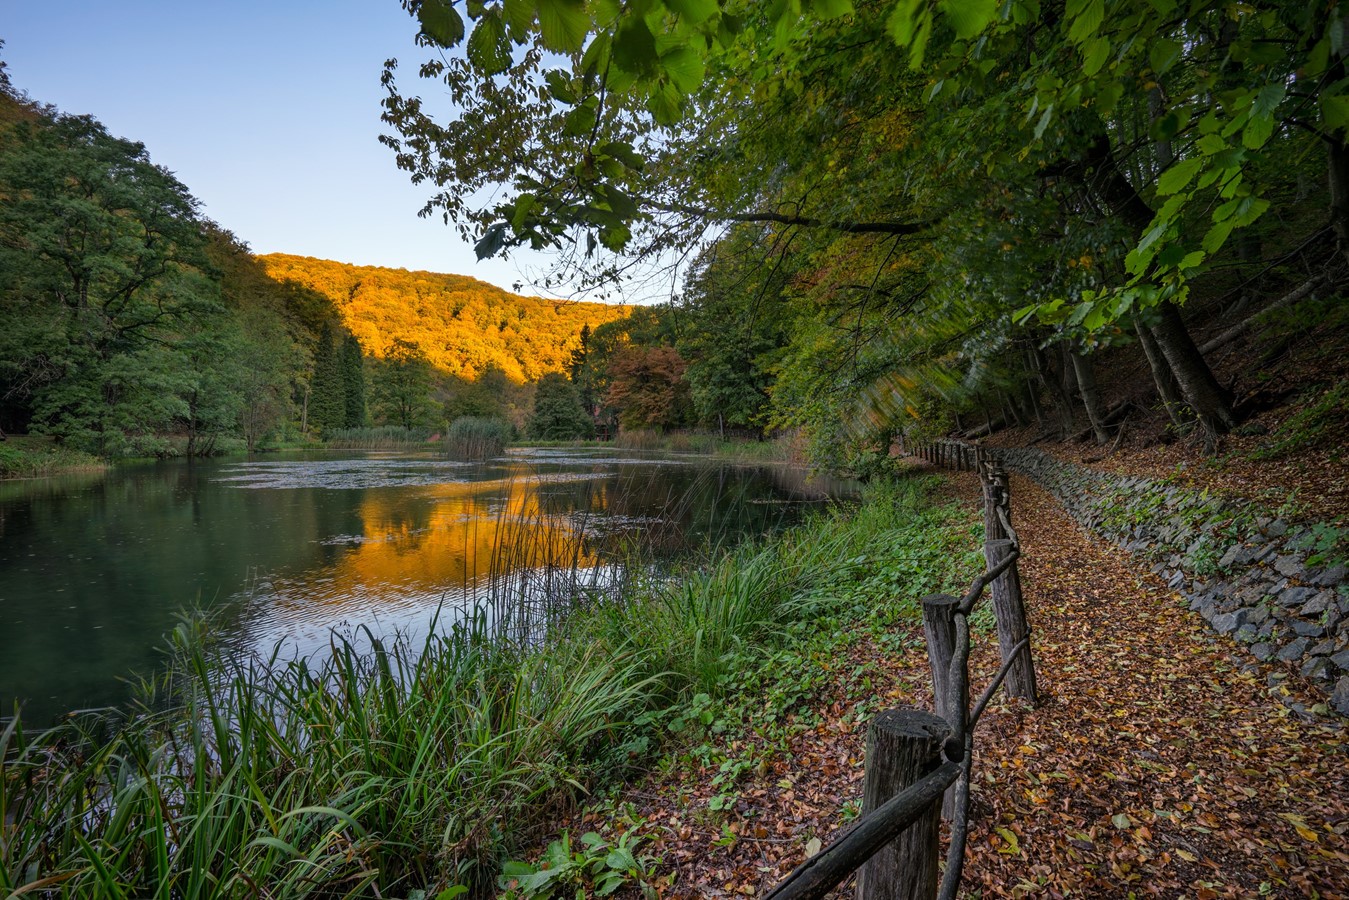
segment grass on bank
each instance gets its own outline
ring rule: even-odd
[[[332,429],[325,434],[324,446],[330,449],[384,450],[422,449],[434,441],[434,429],[422,427],[410,428],[394,425]]]
[[[486,895],[502,861],[549,836],[560,810],[651,761],[681,721],[704,716],[711,704],[731,702],[790,709],[799,684],[821,675],[781,664],[795,649],[829,634],[917,615],[921,595],[961,584],[977,563],[969,515],[931,505],[929,480],[874,485],[855,514],[828,513],[774,539],[733,552],[672,579],[649,579],[620,602],[598,600],[579,608],[543,642],[528,647],[498,640],[482,618],[420,646],[335,640],[327,657],[305,661],[231,662],[208,651],[199,631],[185,625],[175,634],[176,662],[162,690],[172,706],[123,719],[84,715],[53,731],[32,735],[12,721],[0,733],[0,889],[66,897],[414,897],[464,885]]]
[[[38,436],[11,436],[0,444],[0,479],[35,478],[77,473],[100,472],[108,468],[107,462],[95,456],[58,445],[52,439]]]

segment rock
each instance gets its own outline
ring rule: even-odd
[[[1346,575],[1349,574],[1349,570],[1343,565],[1334,565],[1327,568],[1316,577],[1313,581],[1314,584],[1325,586],[1335,585],[1345,580]]]
[[[1281,606],[1288,607],[1292,607],[1302,605],[1317,593],[1314,588],[1300,586],[1285,588],[1278,596],[1278,601]]]
[[[1336,711],[1345,716],[1349,716],[1349,675],[1342,675],[1338,680],[1330,699],[1330,704]]]
[[[1214,617],[1211,621],[1212,627],[1221,634],[1226,634],[1236,630],[1242,623],[1237,619],[1241,618],[1241,611],[1234,613],[1225,613]]]
[[[1250,649],[1252,654],[1259,660],[1264,661],[1270,659],[1274,654],[1274,648],[1269,642],[1260,642],[1252,645]]]
[[[1239,544],[1234,544],[1228,549],[1220,559],[1218,563],[1219,567],[1225,569],[1229,568],[1235,565],[1243,565],[1250,561],[1254,555],[1254,550]]]
[[[1292,555],[1286,555],[1278,557],[1274,565],[1276,571],[1285,576],[1292,577],[1299,574],[1303,568],[1302,562],[1299,557]]]
[[[1299,619],[1294,619],[1291,624],[1295,633],[1301,636],[1308,637],[1322,637],[1325,633],[1325,628],[1318,623],[1308,621]]]
[[[1263,528],[1263,533],[1272,538],[1282,537],[1288,530],[1288,525],[1283,519],[1275,519]]]
[[[1329,664],[1325,658],[1321,657],[1313,657],[1304,661],[1301,667],[1301,674],[1305,677],[1313,679],[1323,679],[1328,680],[1332,677]]]
[[[1251,624],[1258,625],[1270,618],[1270,612],[1269,607],[1262,605],[1248,609],[1246,621]]]
[[[1178,589],[1185,584],[1185,574],[1181,571],[1177,571],[1168,579],[1167,583],[1168,587],[1174,590]]]
[[[1305,616],[1310,616],[1319,615],[1329,609],[1333,602],[1333,594],[1329,591],[1321,591],[1314,596],[1299,610],[1299,614]]]
[[[1329,661],[1342,670],[1349,670],[1349,649],[1345,649],[1331,656]]]
[[[1335,651],[1335,640],[1331,637],[1309,648],[1308,654],[1315,656],[1329,656]]]
[[[1257,631],[1255,626],[1250,624],[1243,624],[1237,630],[1233,636],[1236,641],[1249,644],[1255,641],[1257,637]]]
[[[1295,661],[1301,658],[1311,642],[1305,637],[1299,637],[1290,642],[1278,651],[1277,658],[1283,661]]]

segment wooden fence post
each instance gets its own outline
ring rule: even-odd
[[[912,708],[881,711],[872,721],[868,732],[863,804],[863,817],[937,767],[942,747],[951,732],[946,722],[933,714]],[[930,900],[935,897],[938,881],[940,803],[934,800],[927,812],[871,858],[858,872],[856,900]]]
[[[1016,647],[1029,632],[1017,567],[1014,563],[989,585],[992,606],[996,620],[1001,659],[1006,662]],[[998,515],[999,507],[1010,523],[1010,498],[1007,473],[994,463],[986,463],[981,473],[985,507],[985,538],[984,553],[986,564],[990,569],[996,567],[1011,551],[1011,543]],[[1037,702],[1037,691],[1031,650],[1028,644],[1017,653],[1017,659],[1009,671],[1004,684],[1007,695]]]
[[[934,707],[937,715],[949,724],[954,720],[949,701],[949,671],[955,648],[955,632],[954,613],[960,602],[960,598],[942,594],[926,595],[922,600],[923,621],[930,667],[934,688]],[[953,786],[945,792],[942,808],[942,817],[949,821],[955,814],[955,791]],[[956,710],[955,715],[963,714]]]

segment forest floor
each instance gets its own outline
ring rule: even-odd
[[[1314,703],[1298,675],[1279,664],[1256,663],[1208,626],[1147,570],[1083,532],[1044,490],[1014,475],[1011,492],[1025,552],[1021,573],[1034,632],[1034,652],[1041,693],[1040,705],[994,701],[977,733],[972,795],[974,812],[963,885],[967,897],[1349,897],[1349,738],[1342,719],[1298,717],[1282,702],[1290,696]],[[730,805],[724,767],[666,766],[623,790],[606,808],[582,814],[570,825],[577,830],[613,828],[615,808],[642,837],[663,897],[760,896],[817,848],[845,832],[861,792],[867,706],[932,706],[921,626],[899,622],[899,641],[859,634],[843,655],[824,661],[838,676],[810,700],[818,725],[796,732],[785,752],[769,752],[735,781]],[[972,659],[973,691],[979,690],[997,664],[995,642],[985,633]],[[727,755],[752,758],[753,728],[730,729],[721,737]],[[949,488],[961,501],[973,504],[978,485],[969,473],[947,473]]]

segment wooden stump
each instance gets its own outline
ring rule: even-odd
[[[942,746],[950,733],[947,724],[939,717],[921,710],[899,709],[880,712],[873,720],[868,731],[863,806],[863,817],[937,767]],[[934,801],[923,815],[870,859],[858,872],[856,900],[930,900],[935,897],[938,881],[940,803]]]

